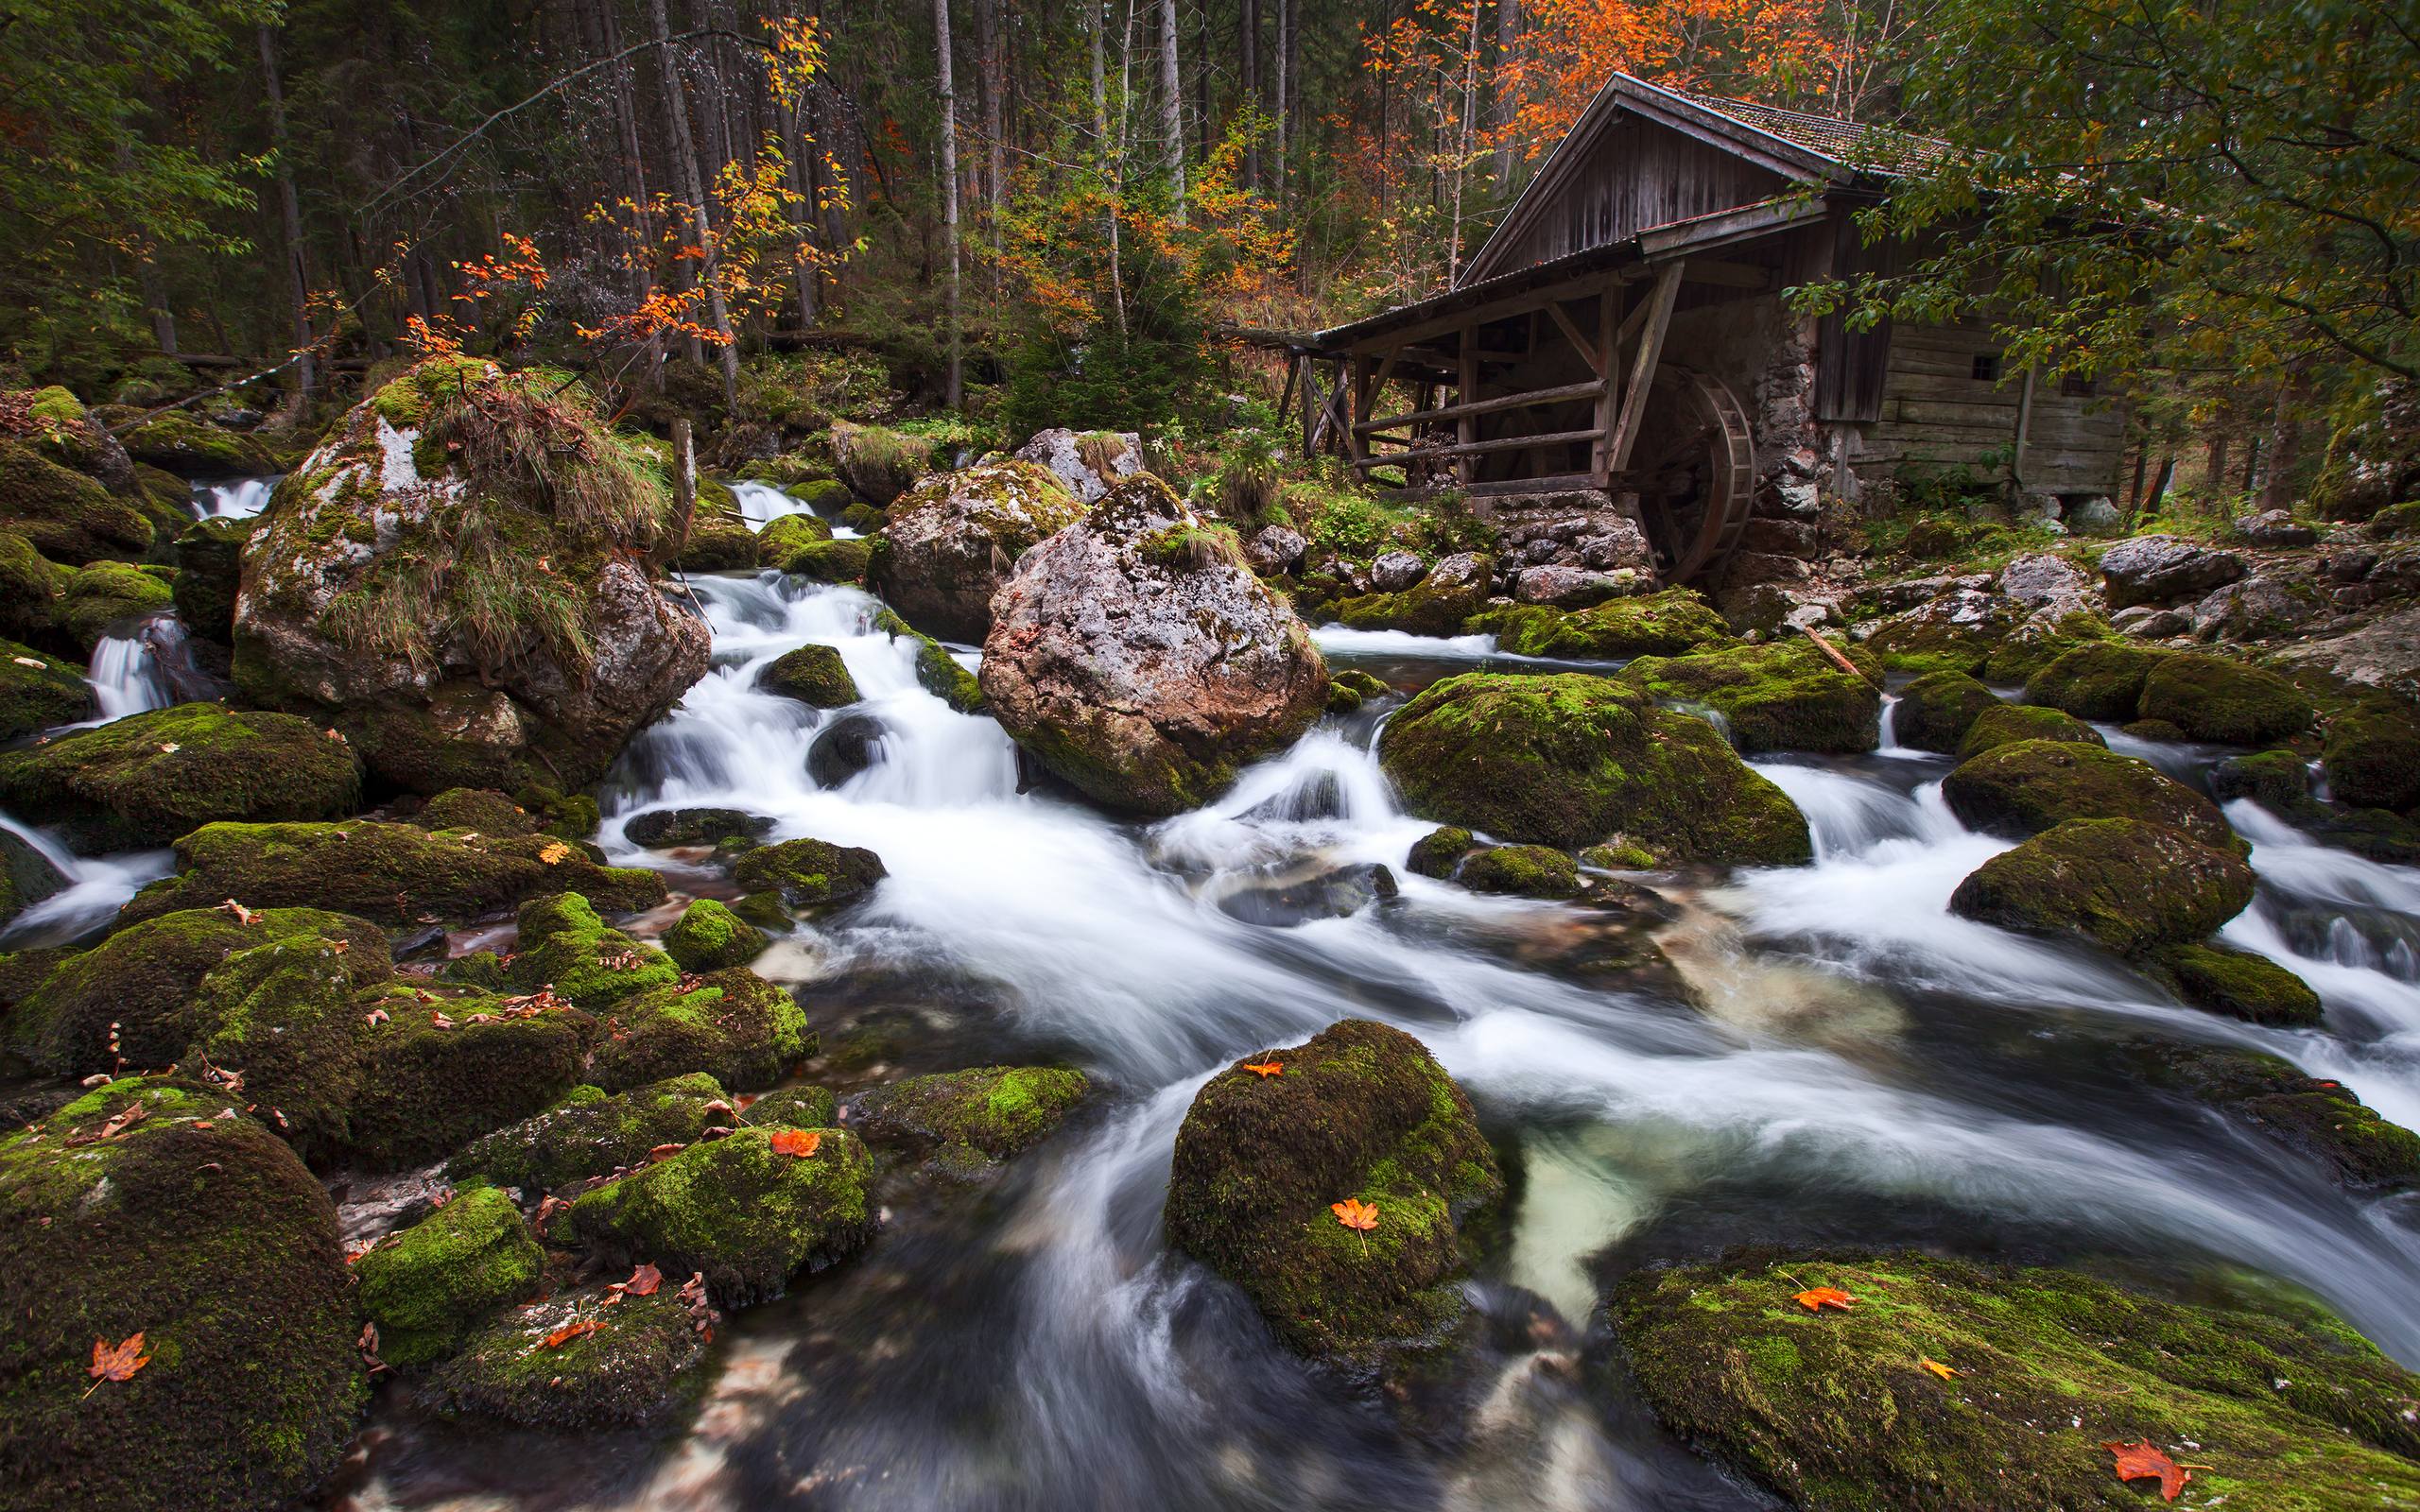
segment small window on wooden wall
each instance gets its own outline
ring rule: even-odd
[[[1976,381],[1997,382],[2002,374],[2002,356],[1998,352],[1977,353],[1973,355],[1971,365],[1971,375]]]
[[[2061,377],[2060,392],[2064,397],[2080,398],[2091,398],[2097,395],[2097,385],[2092,377],[2070,373]]]

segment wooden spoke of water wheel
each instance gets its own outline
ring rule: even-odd
[[[1737,545],[1748,524],[1754,494],[1754,452],[1746,412],[1728,387],[1711,376],[1679,365],[1663,364],[1656,369],[1640,425],[1640,439],[1629,468],[1614,481],[1616,490],[1637,492],[1644,523],[1667,582],[1685,585],[1711,576]]]

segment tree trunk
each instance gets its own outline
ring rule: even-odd
[[[948,361],[946,382],[946,405],[953,410],[962,406],[962,339],[960,315],[959,190],[956,146],[955,98],[949,0],[934,0],[939,94],[941,175],[944,199],[944,233],[947,254],[946,317],[948,335]]]
[[[1475,150],[1480,0],[1469,0],[1469,9],[1458,137],[1455,146],[1452,180],[1449,240],[1448,285],[1458,281],[1462,239],[1464,189]]]
[[[2258,512],[2291,507],[2301,456],[2304,426],[2297,411],[2299,384],[2290,381],[2280,388],[2273,414],[2270,434],[2268,465],[2253,507]]]
[[[687,216],[698,245],[705,249],[713,238],[712,215],[688,116],[685,86],[672,48],[665,0],[649,0],[649,16],[656,41],[664,83],[664,105],[675,168],[687,202]],[[710,315],[720,342],[720,362],[727,404],[736,399],[737,353],[727,308],[709,260],[699,269],[707,289]]]
[[[1284,203],[1288,181],[1295,41],[1295,10],[1297,0],[1278,0],[1273,87],[1273,193],[1281,208]]]
[[[1263,107],[1259,64],[1259,36],[1261,21],[1258,0],[1238,0],[1238,114],[1259,112]],[[1249,136],[1241,165],[1242,177],[1241,187],[1248,191],[1258,189],[1261,180],[1261,147],[1257,129]]]
[[[1185,222],[1185,147],[1181,80],[1180,39],[1176,0],[1160,0],[1159,39],[1162,129],[1165,163],[1171,182],[1175,222],[1181,226]]]
[[[315,344],[308,311],[308,284],[303,263],[303,249],[298,199],[290,163],[286,117],[278,64],[274,31],[264,24],[256,29],[271,129],[271,144],[277,159],[277,188],[295,346],[301,356],[298,365],[297,408],[317,387],[317,363],[309,349]]]
[[[1515,163],[1512,130],[1519,100],[1510,68],[1519,38],[1520,15],[1518,0],[1496,0],[1495,22],[1495,76],[1492,125],[1497,137],[1495,158],[1494,198],[1500,204],[1510,201]]]

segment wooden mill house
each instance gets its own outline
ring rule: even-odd
[[[1789,286],[1879,267],[1889,249],[1864,248],[1852,218],[1938,145],[1841,120],[1683,92],[1616,74],[1446,292],[1311,335],[1288,338],[1306,454],[1340,453],[1366,476],[1401,468],[1409,486],[1457,484],[1484,508],[1612,508],[1641,527],[1662,578],[1719,587],[1788,580],[1815,553],[1821,491],[1854,498],[1910,469],[1964,467],[2044,506],[2115,493],[2124,443],[2123,413],[2087,386],[2009,372],[1983,325],[1848,327],[1840,317],[1800,318],[1783,299]]]

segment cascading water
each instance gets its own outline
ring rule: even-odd
[[[94,691],[98,718],[93,723],[108,723],[129,715],[165,707],[171,702],[167,679],[146,635],[140,633],[105,636],[95,646],[86,677]]]
[[[2299,1159],[2197,1106],[2147,1093],[2117,1068],[2135,1035],[2247,1045],[2346,1080],[2393,1118],[2420,1125],[2420,992],[2411,971],[2420,875],[2316,848],[2271,816],[2238,809],[2264,895],[2227,937],[2287,962],[2326,998],[2326,1030],[2266,1030],[2184,1007],[2113,958],[1952,919],[1945,902],[1960,879],[2008,843],[1965,831],[1940,799],[1945,759],[1895,748],[1848,763],[1759,765],[1809,816],[1819,858],[1807,868],[1745,872],[1704,893],[1670,878],[1669,976],[1605,977],[1591,966],[1609,923],[1585,908],[1481,896],[1403,873],[1392,900],[1366,880],[1428,827],[1400,813],[1372,754],[1385,708],[1324,723],[1202,810],[1152,825],[1121,821],[1045,789],[1019,793],[1016,751],[991,719],[954,713],[916,683],[912,645],[873,629],[874,599],[771,574],[693,580],[716,639],[717,668],[628,752],[609,783],[602,842],[617,861],[667,868],[679,886],[716,885],[693,861],[631,846],[623,827],[647,809],[716,805],[767,816],[773,838],[804,834],[877,850],[890,873],[871,898],[779,946],[757,969],[796,986],[832,1053],[925,1069],[989,1059],[1072,1060],[1112,1091],[977,1203],[924,1194],[895,1212],[874,1253],[735,1322],[732,1361],[693,1434],[670,1455],[549,1456],[478,1471],[414,1429],[373,1453],[358,1508],[453,1505],[474,1489],[502,1505],[710,1509],[805,1501],[853,1508],[1131,1506],[1751,1507],[1755,1500],[1567,1382],[1599,1287],[1593,1258],[1678,1214],[1732,1241],[1868,1242],[1936,1231],[2248,1265],[2310,1287],[2393,1354],[2420,1360],[2420,1246],[2394,1206],[2342,1193]],[[1237,1055],[1291,1043],[1348,1014],[1393,1022],[1430,1045],[1528,1172],[1500,1262],[1472,1288],[1528,1346],[1483,1358],[1485,1410],[1458,1447],[1426,1445],[1281,1353],[1235,1293],[1164,1251],[1158,1220],[1173,1135],[1200,1081]],[[1322,644],[1408,686],[1490,656],[1494,645],[1324,629]],[[809,641],[837,647],[863,702],[821,713],[755,686],[769,660]],[[807,770],[818,736],[869,719],[868,762],[821,786]]]
[[[237,478],[192,485],[192,507],[199,519],[248,519],[256,517],[267,507],[279,476]]]
[[[771,485],[749,480],[734,480],[727,483],[750,529],[761,529],[772,520],[786,515],[814,512],[805,502]],[[833,521],[827,521],[836,539],[858,539],[861,532]]]

